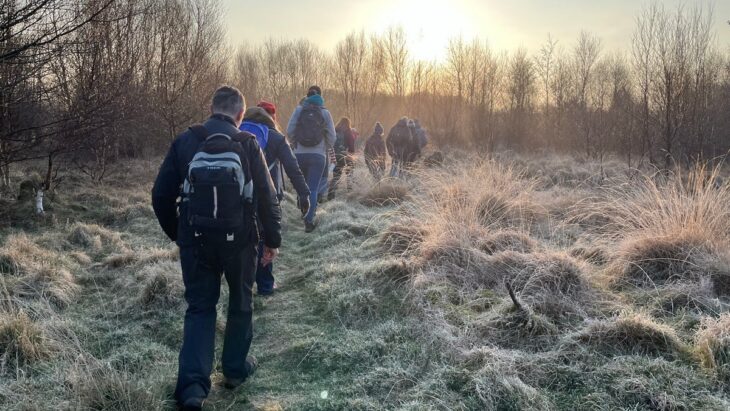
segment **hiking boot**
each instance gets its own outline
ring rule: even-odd
[[[242,378],[232,378],[224,377],[224,387],[228,389],[234,389],[238,387],[244,383],[246,379],[254,374],[257,367],[257,359],[253,356],[248,356],[245,361],[246,377]]]
[[[204,398],[194,397],[188,399],[184,401],[180,409],[183,411],[201,411],[205,400]]]
[[[313,232],[316,227],[316,226],[314,223],[305,221],[305,233],[309,233]]]

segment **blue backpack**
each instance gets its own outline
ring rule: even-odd
[[[248,121],[244,121],[240,126],[240,130],[248,132],[254,135],[262,151],[266,149],[268,142],[269,128],[265,125],[253,122]]]

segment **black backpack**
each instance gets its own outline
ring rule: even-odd
[[[221,133],[209,135],[208,131],[202,126],[190,127],[201,142],[189,166],[183,186],[183,201],[188,201],[187,214],[188,222],[194,229],[197,236],[205,234],[226,234],[226,241],[234,241],[234,233],[239,232],[253,216],[253,183],[248,161],[241,143],[246,139],[256,137],[248,133],[240,133],[232,137]]]
[[[407,150],[411,143],[411,133],[408,126],[397,125],[392,131],[391,143],[396,151],[402,152]]]
[[[340,131],[336,131],[336,137],[333,149],[334,149],[336,158],[340,159],[347,155],[347,148],[345,144],[345,134]]]
[[[324,116],[322,112],[323,108],[313,105],[305,105],[302,109],[296,125],[294,134],[296,143],[306,147],[314,147],[320,144],[324,138],[326,130],[326,126]]]

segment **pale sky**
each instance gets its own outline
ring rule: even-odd
[[[442,58],[449,38],[461,35],[468,39],[476,37],[487,40],[495,50],[513,49],[523,45],[533,52],[545,41],[549,32],[565,48],[570,48],[582,29],[595,33],[603,40],[605,50],[629,48],[636,17],[647,1],[639,0],[267,0],[260,1],[238,0],[223,0],[226,16],[225,23],[228,29],[231,44],[237,45],[244,41],[255,44],[268,38],[287,39],[306,38],[326,50],[331,50],[338,41],[353,30],[380,33],[393,25],[402,25],[408,34],[413,57],[429,60]],[[688,6],[701,3],[713,6],[715,26],[719,46],[724,49],[730,48],[730,0],[717,0],[708,2],[700,0],[683,0],[683,5]],[[669,7],[674,7],[682,0],[662,0]]]

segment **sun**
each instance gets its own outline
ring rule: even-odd
[[[459,36],[466,38],[474,37],[477,31],[467,8],[462,1],[454,0],[450,1],[416,0],[394,0],[391,6],[384,9],[382,13],[377,19],[376,27],[378,32],[382,32],[393,26],[399,26],[403,28],[408,38],[409,52],[414,60],[433,61],[442,61],[445,57],[449,40]]]

